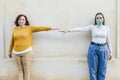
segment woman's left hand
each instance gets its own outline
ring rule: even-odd
[[[109,60],[113,59],[112,58],[111,52],[109,55]]]

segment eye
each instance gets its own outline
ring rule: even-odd
[[[103,19],[103,17],[96,17],[96,19]]]
[[[98,17],[95,19],[100,19]]]
[[[20,21],[25,21],[25,19],[20,19]]]

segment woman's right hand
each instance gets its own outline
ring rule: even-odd
[[[12,58],[12,53],[9,53],[8,57],[9,55],[9,58]]]
[[[113,59],[112,58],[111,52],[109,55],[109,60]]]

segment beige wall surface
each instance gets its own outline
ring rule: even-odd
[[[64,28],[66,29],[74,27],[83,27],[94,23],[94,17],[97,12],[102,12],[105,16],[106,20],[106,24],[110,27],[111,40],[112,44],[112,50],[113,60],[109,61],[108,68],[107,76],[107,80],[119,80],[120,78],[119,74],[120,72],[119,68],[120,64],[119,62],[120,58],[120,49],[119,51],[120,45],[120,35],[119,37],[120,29],[120,1],[118,0],[65,0],[0,0],[0,49],[1,47],[0,54],[0,80],[16,80],[17,78],[17,68],[14,59],[9,59],[7,55],[8,55],[8,50],[11,38],[12,31],[14,27],[14,23],[16,16],[20,14],[24,14],[27,15],[31,25],[36,26],[47,26]],[[47,31],[43,32],[33,33],[33,50],[34,56],[33,63],[31,67],[31,78],[34,80],[89,80],[89,76],[87,62],[87,52],[91,39],[89,32],[80,32],[63,34],[57,31],[50,31],[46,32]]]
[[[14,21],[17,15],[22,13],[27,15],[30,21],[31,25],[36,26],[44,25],[46,26],[59,27],[64,28],[77,27],[81,27],[86,26],[92,23],[94,23],[94,17],[97,12],[103,12],[105,15],[106,19],[106,23],[109,27],[110,26],[112,34],[111,33],[112,39],[113,53],[115,57],[116,55],[116,6],[116,1],[114,0],[109,0],[103,1],[105,0],[99,0],[97,1],[93,0],[88,2],[87,0],[51,0],[53,1],[45,0],[30,0],[32,1],[26,0],[4,0],[4,24],[5,44],[5,53],[7,53],[11,36],[11,33],[14,27]],[[88,47],[91,39],[89,33],[85,32],[86,33],[72,33],[64,35],[55,31],[56,32],[50,31],[49,32],[45,32],[37,33],[33,34],[33,47],[35,55],[35,57],[51,57],[58,56],[65,57],[63,56],[74,57],[82,57],[80,56],[86,57]],[[110,2],[109,3],[109,4],[106,3]]]

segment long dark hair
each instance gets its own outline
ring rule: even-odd
[[[103,14],[104,13],[97,13],[95,16],[95,20],[94,25],[97,25],[96,20],[96,16],[98,15],[102,15],[103,19],[103,23],[101,24],[105,25],[105,18]]]
[[[15,25],[18,26],[19,26],[18,21],[21,16],[24,16],[26,21],[25,25],[29,26],[29,22],[26,15],[22,14],[21,14],[17,16],[15,21]]]

